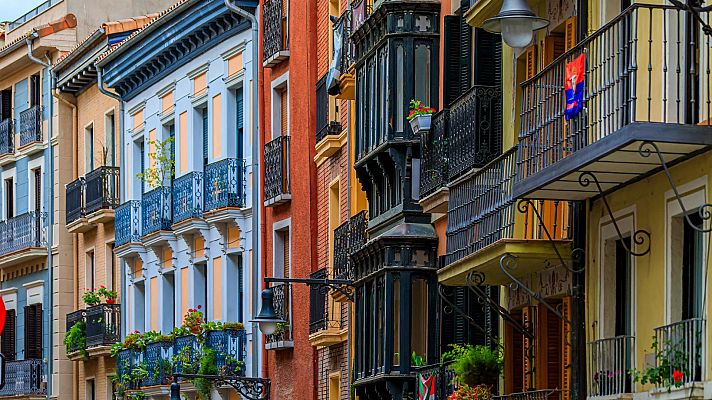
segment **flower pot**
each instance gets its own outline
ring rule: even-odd
[[[422,131],[430,130],[431,126],[432,114],[423,114],[415,117],[410,120],[410,123],[414,134],[418,134]]]
[[[116,304],[116,299],[106,299],[106,304],[112,304],[110,305]]]

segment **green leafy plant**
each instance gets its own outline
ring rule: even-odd
[[[148,155],[151,161],[151,167],[136,175],[140,179],[147,184],[153,189],[163,185],[169,177],[173,175],[175,170],[175,164],[173,150],[174,137],[169,137],[163,140],[148,139],[148,144],[150,148],[152,145],[156,152],[149,152]]]
[[[501,352],[493,350],[486,346],[473,346],[468,344],[466,345],[449,345],[452,349],[442,355],[442,362],[451,362],[450,367],[458,377],[459,381],[473,388],[481,385],[485,385],[491,387],[497,384],[498,380],[503,368],[503,360]]]
[[[217,366],[217,356],[215,350],[208,347],[204,347],[201,353],[198,372],[199,375],[214,375],[218,373]],[[209,380],[202,378],[198,378],[191,380],[196,389],[198,395],[198,399],[203,400],[210,400],[210,393],[212,388],[212,384]]]
[[[492,392],[490,387],[486,385],[480,385],[473,387],[471,387],[465,384],[461,384],[457,389],[457,390],[447,397],[447,400],[491,400],[493,397]]]
[[[101,285],[98,291],[97,290],[98,295],[104,298],[106,303],[109,304],[115,304],[116,299],[118,298],[118,294],[116,291],[107,289],[104,285]]]
[[[202,324],[203,331],[207,332],[211,331],[230,330],[238,330],[236,331],[244,330],[244,325],[240,322],[229,322],[213,321],[209,321]]]
[[[279,335],[283,333],[288,332],[290,328],[290,326],[289,322],[281,322],[277,323],[276,328],[273,334],[274,335]]]
[[[414,350],[411,355],[411,365],[415,367],[418,367],[426,365],[425,364],[424,358],[420,355],[418,355]]]
[[[686,347],[671,342],[667,342],[662,346],[654,335],[651,347],[656,359],[656,366],[651,366],[641,370],[633,370],[629,371],[635,382],[639,382],[643,384],[652,384],[663,387],[667,387],[668,391],[673,387],[680,387],[684,385],[684,377],[691,372],[686,367],[688,364],[688,354],[682,350]]]
[[[64,344],[66,348],[67,353],[79,352],[83,358],[87,358],[88,356],[86,338],[86,327],[85,322],[80,320],[73,325],[66,333],[64,339]]]
[[[98,292],[87,288],[83,296],[82,297],[82,301],[88,306],[93,306],[97,305],[101,303],[101,298]]]
[[[407,117],[409,121],[421,115],[430,115],[435,113],[435,109],[429,107],[425,105],[419,100],[410,100],[410,111]]]

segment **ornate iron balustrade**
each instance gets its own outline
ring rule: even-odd
[[[75,221],[85,215],[84,194],[84,189],[85,185],[84,178],[80,177],[66,185],[66,223],[68,224]]]
[[[340,17],[336,23],[334,23],[334,30],[336,30],[343,25],[343,33],[341,51],[341,60],[340,71],[343,75],[352,67],[355,62],[355,51],[350,37],[352,26],[352,10],[347,9]]]
[[[333,274],[336,279],[341,279],[352,280],[354,277],[353,265],[350,259],[350,255],[361,248],[367,242],[367,220],[366,211],[362,211],[352,217],[334,230],[334,255]]]
[[[169,341],[158,342],[147,344],[144,353],[144,361],[146,365],[147,375],[142,382],[142,386],[152,386],[169,384],[172,378],[173,342]]]
[[[117,207],[115,215],[115,246],[117,247],[132,242],[139,242],[140,240],[142,230],[141,225],[142,220],[141,215],[141,200],[130,200]]]
[[[109,346],[116,342],[120,341],[121,337],[121,312],[119,304],[100,304],[86,309],[86,343],[88,348],[100,346]]]
[[[90,214],[101,209],[113,209],[119,206],[119,187],[120,171],[119,167],[102,166],[88,173],[85,178],[86,213]]]
[[[206,166],[204,176],[205,186],[204,190],[205,196],[205,212],[228,207],[245,207],[245,160],[229,158],[212,163]]]
[[[329,308],[328,295],[327,297],[328,287],[315,285],[310,287],[310,312],[309,333],[312,334],[322,330],[328,329],[330,324]],[[328,279],[328,272],[326,268],[323,268],[309,275],[311,279]]]
[[[175,374],[189,374],[198,372],[200,353],[200,347],[196,336],[192,335],[176,337],[173,346],[173,353],[177,360],[172,367]]]
[[[657,341],[659,350],[666,360],[669,367],[669,377],[673,377],[673,371],[676,370],[683,372],[683,382],[686,383],[703,381],[704,377],[702,368],[706,334],[705,325],[705,320],[700,318],[693,318],[663,326],[655,329],[655,337]],[[662,360],[656,357],[656,366],[660,366]]]
[[[501,107],[502,95],[501,88],[494,86],[474,86],[453,102],[450,108],[449,124],[447,136],[448,146],[448,176],[451,180],[474,168],[483,166],[501,154],[502,122]]]
[[[611,21],[584,39],[576,46],[560,56],[535,76],[522,84],[521,122],[518,159],[520,177],[524,179],[615,133],[627,125],[637,122],[647,122],[667,124],[694,124],[702,120],[706,126],[710,124],[712,103],[709,95],[697,92],[703,83],[710,80],[709,58],[709,52],[698,51],[699,60],[685,55],[689,46],[686,20],[691,18],[687,13],[672,6],[635,3]],[[564,85],[566,65],[582,54],[586,57],[583,90],[583,109],[568,122],[565,117],[566,99]],[[705,35],[698,45],[704,49],[711,40]],[[702,13],[702,19],[709,19],[708,13]],[[653,25],[663,29],[652,29]]]
[[[226,329],[207,332],[205,346],[215,351],[216,355],[216,365],[219,375],[230,375],[245,376],[245,366],[244,362],[246,355],[246,334],[245,330]]]
[[[447,184],[449,159],[448,148],[450,110],[444,109],[435,114],[432,118],[431,129],[427,136],[423,138],[421,150],[422,154],[420,168],[420,195],[422,199]]]
[[[589,343],[588,355],[589,361],[588,396],[608,396],[626,393],[632,393],[633,386],[632,377],[628,372],[633,369],[634,336],[619,336],[611,338],[597,340]]]
[[[352,5],[353,11],[352,27],[351,32],[355,32],[365,21],[369,17],[373,11],[373,0],[362,0]]]
[[[142,234],[143,236],[163,230],[171,230],[172,219],[171,188],[162,186],[143,194],[142,201]]]
[[[66,332],[69,332],[72,327],[78,323],[85,323],[85,310],[80,310],[76,311],[67,314],[66,319]],[[77,351],[76,343],[73,343],[73,346],[67,349],[69,353]],[[5,355],[6,357],[9,355]]]
[[[0,223],[0,256],[26,249],[46,247],[46,213],[41,212],[32,211],[7,220]]]
[[[273,294],[273,304],[276,316],[285,322],[278,325],[277,331],[271,335],[267,335],[265,341],[267,344],[287,341],[292,341],[291,319],[290,314],[291,288],[289,284],[276,284],[272,286]]]
[[[286,194],[290,194],[289,153],[290,136],[280,136],[265,144],[264,152],[264,165],[265,170],[264,183],[264,200],[269,201]]]
[[[141,365],[144,361],[145,355],[145,351],[143,351],[132,349],[126,349],[119,351],[116,361],[116,371],[121,383],[125,386],[125,389],[130,390],[140,389],[142,382],[136,382],[128,378],[134,366]]]
[[[46,395],[46,382],[44,379],[44,362],[40,359],[27,359],[29,360],[11,361],[6,362],[5,371],[5,385],[0,391],[0,397],[10,396]]]
[[[412,367],[416,375],[417,382],[428,382],[431,383],[425,386],[434,388],[435,392],[427,394],[434,395],[436,400],[444,400],[457,390],[458,386],[456,374],[449,368],[448,364],[441,364],[439,365],[433,365],[418,367]],[[430,399],[430,396],[425,397]]]
[[[493,400],[562,400],[563,391],[559,389],[544,389],[542,390],[534,390],[522,392],[507,394],[509,395],[493,396]]]
[[[26,110],[22,111],[19,116],[20,124],[19,132],[20,136],[20,147],[34,142],[42,142],[43,138],[42,131],[42,106],[36,105]]]
[[[5,154],[10,154],[14,153],[14,140],[13,119],[6,119],[0,122],[0,155]]]
[[[288,36],[287,31],[287,10],[283,10],[283,5],[287,5],[288,0],[270,0],[263,3],[263,36],[264,48],[263,61],[266,61],[280,53],[278,52],[289,50]]]
[[[203,214],[203,189],[204,185],[203,178],[203,172],[195,171],[186,174],[176,179],[173,183],[173,193],[172,197],[173,203],[173,224],[193,218],[202,218]]]
[[[328,74],[325,74],[316,84],[316,142],[318,143],[327,136],[327,130],[329,123],[329,97],[326,84],[326,81]]]

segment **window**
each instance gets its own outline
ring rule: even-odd
[[[427,345],[428,335],[428,328],[430,325],[428,309],[428,284],[426,280],[416,278],[412,280],[411,293],[411,351],[424,359],[422,360],[427,363],[427,359],[428,349]]]
[[[14,215],[14,187],[13,178],[9,178],[5,180],[5,214],[6,212],[5,218],[8,219],[12,218]]]
[[[395,367],[400,365],[400,313],[401,309],[400,302],[400,282],[399,275],[394,275],[393,288],[393,358],[392,363]]]
[[[236,97],[236,132],[237,136],[236,140],[237,146],[237,151],[236,156],[239,160],[243,158],[244,136],[244,111],[243,92],[242,88],[238,88],[235,93]]]
[[[431,83],[431,64],[430,45],[422,43],[415,43],[415,55],[414,76],[418,78],[415,79],[415,99],[419,99],[426,105],[431,106],[431,95],[430,91]]]
[[[631,255],[625,248],[631,248],[631,242],[630,237],[620,240],[615,240],[615,297],[616,301],[615,316],[615,336],[630,335],[631,331],[631,314],[630,310],[631,304]]]
[[[1,91],[0,92],[0,121],[4,121],[4,120],[12,118],[12,89],[6,89]]]
[[[143,174],[145,173],[145,161],[146,156],[145,151],[145,146],[144,141],[141,141],[139,145],[140,149],[139,158],[140,156],[140,173]],[[145,192],[145,181],[143,178],[141,181],[141,193]]]
[[[41,91],[40,84],[40,76],[38,74],[30,76],[30,107],[32,107],[40,105],[40,95]]]
[[[202,122],[202,146],[203,166],[207,166],[209,162],[208,143],[208,111],[207,107],[200,110],[201,114]]]
[[[12,309],[8,309],[6,315],[5,325],[0,342],[0,351],[5,357],[6,361],[12,361],[16,359],[16,310]]]
[[[279,86],[273,88],[273,99],[272,104],[273,110],[272,137],[275,138],[279,136],[285,136],[289,135],[289,126],[288,122],[289,118],[289,95],[286,83],[283,83]]]
[[[90,251],[86,253],[85,264],[85,287],[90,290],[96,290],[96,279],[95,268],[94,251]]]
[[[161,306],[163,311],[162,316],[162,331],[167,332],[171,331],[175,326],[175,275],[172,271],[163,274],[163,297]]]
[[[334,248],[334,231],[341,223],[340,213],[341,215],[339,182],[337,179],[331,186],[329,190],[328,226],[329,250],[329,264],[331,268],[333,268]]]
[[[92,123],[85,128],[84,141],[85,163],[84,170],[86,174],[94,170],[94,128]]]
[[[42,194],[41,169],[37,168],[32,171],[33,180],[34,188],[34,209],[37,213],[41,211]]]
[[[133,322],[133,329],[142,332],[145,330],[145,285],[144,281],[134,282],[134,302],[132,310],[134,318]]]
[[[114,112],[112,111],[104,115],[105,123],[105,132],[106,154],[106,158],[105,162],[107,166],[116,166],[116,152],[115,148],[116,144],[116,130],[114,116]]]
[[[114,290],[114,285],[116,278],[117,271],[116,270],[116,257],[113,252],[115,245],[112,241],[112,243],[107,243],[105,252],[106,256],[106,282],[105,284],[108,290]]]
[[[702,219],[698,213],[693,213],[688,216],[693,225],[685,221],[683,225],[683,248],[682,271],[682,289],[679,293],[683,296],[681,300],[682,310],[681,319],[684,320],[695,318],[701,318],[703,315],[702,303],[705,284],[704,273],[704,234],[700,231],[703,227],[703,223]]]
[[[202,264],[195,264],[194,279],[193,283],[194,285],[194,307],[201,306],[206,319],[208,315],[208,290],[207,267],[207,263]]]
[[[340,373],[329,374],[329,385],[328,400],[340,400],[341,396],[340,395]]]
[[[38,303],[25,306],[24,311],[25,323],[24,332],[25,346],[24,350],[25,354],[25,359],[41,359],[43,355],[42,352],[43,321],[42,310],[42,304]]]
[[[93,379],[88,379],[86,382],[86,391],[85,396],[86,400],[95,400],[96,395],[95,390],[95,380]]]

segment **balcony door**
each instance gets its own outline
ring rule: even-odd
[[[8,89],[0,91],[0,122],[12,118],[12,89]]]
[[[4,201],[5,207],[5,219],[8,220],[14,217],[14,185],[13,178],[9,178],[5,180],[5,197]]]
[[[705,284],[704,273],[704,234],[695,228],[702,229],[703,222],[698,213],[694,213],[689,216],[693,226],[688,223],[684,223],[683,234],[682,286],[681,297],[681,320],[686,320],[703,317],[703,293]]]
[[[40,75],[32,75],[30,78],[30,107],[38,106],[40,103],[40,95],[41,91],[40,84]]]

